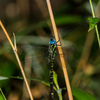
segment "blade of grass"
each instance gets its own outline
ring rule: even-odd
[[[70,85],[67,71],[64,58],[63,55],[60,55],[60,59],[61,61],[62,67],[64,74],[66,84],[68,92],[69,100],[73,100],[73,98]],[[55,23],[53,14],[50,2],[49,0],[46,0],[48,9],[50,16],[51,21],[54,33],[56,41],[60,41],[59,40],[58,33],[57,31],[56,24]],[[58,48],[59,54],[63,54],[61,46]],[[62,45],[60,44],[62,43],[58,42],[57,45]]]
[[[97,33],[97,38],[99,46],[99,50],[100,48],[100,42],[98,29],[97,25],[95,25],[96,35]],[[93,18],[95,18],[95,16],[93,8],[92,2],[93,1],[89,0],[91,8]]]
[[[1,87],[0,89],[1,93],[4,99],[5,100],[7,100],[3,92],[2,91]]]
[[[16,46],[14,48],[14,46],[6,30],[1,21],[0,19],[0,25],[4,32],[13,50],[19,65],[21,71],[26,85],[29,95],[31,99],[32,100],[34,100],[32,96],[31,91],[28,84],[25,74],[23,68],[21,64],[21,62],[17,53]],[[14,41],[15,41],[15,40],[14,39]],[[15,43],[15,45],[16,45],[16,44]]]

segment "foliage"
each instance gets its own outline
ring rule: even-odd
[[[76,86],[72,88],[72,92],[75,100],[80,100],[81,96],[86,99],[85,96],[88,96],[95,100],[94,97],[98,100],[100,100],[100,87],[99,89],[100,83],[100,52],[99,50],[96,36],[94,35],[94,31],[92,30],[97,23],[98,22],[98,28],[99,26],[100,28],[100,24],[98,21],[99,16],[100,15],[98,11],[100,4],[99,0],[97,3],[97,0],[92,2],[94,6],[95,11],[97,18],[89,18],[90,22],[88,26],[87,19],[89,15],[90,16],[92,17],[89,3],[89,1],[81,0],[72,0],[74,1],[68,0],[59,0],[59,3],[57,0],[53,1],[51,0],[51,2],[57,27],[60,34],[59,35],[62,45],[62,46],[71,45],[75,45],[78,49],[78,51],[74,52],[71,56],[76,59],[79,63],[79,65],[72,67],[69,65],[67,65],[68,73],[71,86]],[[51,25],[50,20],[47,9],[43,0],[35,0],[20,2],[17,0],[13,1],[9,0],[1,0],[0,3],[0,19],[3,23],[13,42],[13,32],[15,33],[18,45],[30,46],[48,46],[49,39],[53,37],[54,38]],[[24,89],[22,89],[23,80],[20,80],[20,77],[22,77],[22,75],[19,68],[15,57],[12,51],[12,54],[11,52],[11,48],[1,28],[0,29],[0,76],[9,76],[18,77],[18,79],[11,79],[11,78],[0,81],[0,86],[3,91],[3,92],[7,99],[8,99],[11,94],[16,91],[17,91],[18,97],[22,96],[22,90]],[[38,90],[38,95],[34,94],[36,99],[41,100],[41,98],[47,99],[48,100],[50,91],[49,84],[50,86],[49,79],[49,74],[50,66],[46,65],[44,66],[40,65],[36,66],[33,66],[26,62],[26,66],[32,66],[32,68],[30,67],[29,69],[25,68],[26,70],[25,69],[26,77],[27,75],[30,79],[29,80],[33,79],[35,81],[31,81],[30,87],[31,87],[32,92],[36,91],[36,94]],[[55,84],[54,89],[59,92],[60,88],[62,90],[61,92],[64,99],[66,100],[68,99],[65,95],[65,93],[62,87],[65,87],[65,83],[64,79],[63,74],[59,60],[56,60],[56,62],[54,66],[54,70],[57,74],[57,77],[55,74]],[[26,57],[27,59],[27,55],[23,55],[24,53],[19,55],[22,62]],[[57,91],[55,94],[55,100],[58,100],[58,96],[56,95]],[[90,25],[89,29],[89,33],[86,31],[88,31],[88,27]],[[48,87],[43,86],[44,83]],[[91,93],[92,95],[88,94],[87,92]],[[27,52],[27,49],[24,50]],[[36,1],[40,1],[40,3],[38,2]],[[37,57],[37,61],[39,60]],[[74,88],[76,87],[80,87],[78,88]],[[26,87],[23,86],[25,89]],[[25,96],[22,97],[26,97],[26,94]],[[0,100],[2,100],[1,97]],[[37,53],[36,56],[38,55]]]
[[[99,20],[98,18],[89,18],[91,17],[88,18],[89,22],[89,28],[88,32],[93,29]]]

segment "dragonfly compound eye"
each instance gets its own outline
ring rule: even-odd
[[[53,41],[53,39],[50,40]]]

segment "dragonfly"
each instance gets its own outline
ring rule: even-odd
[[[49,46],[47,47],[32,47],[28,48],[29,47],[25,46],[27,47],[23,46],[18,47],[18,51],[22,50],[22,48],[27,48],[28,50],[28,52],[30,48],[31,49],[34,50],[35,48],[36,52],[38,51],[39,48],[40,52],[44,51],[45,52],[41,54],[43,55],[41,55],[40,56],[37,52],[38,55],[37,54],[37,59],[36,58],[35,56],[28,57],[26,60],[28,62],[29,59],[32,59],[32,62],[35,62],[31,65],[36,65],[37,63],[36,59],[37,60],[38,59],[42,58],[40,57],[43,56],[42,57],[46,55],[47,56],[46,59],[43,60],[47,60],[43,62],[48,63],[50,63],[50,67],[51,65],[50,70],[50,85],[51,93],[50,93],[52,100],[54,98],[54,94],[53,85],[54,84],[53,81],[53,72],[54,68],[53,70],[54,66],[54,62],[56,55],[60,55],[58,52],[57,46],[58,48],[57,42],[58,42],[61,40],[57,41],[53,38],[49,40]],[[72,52],[77,50],[77,48],[73,45],[71,46],[67,46],[62,48],[63,50],[65,48],[67,51],[67,53],[71,52],[72,50]],[[66,55],[65,53],[63,54],[65,58],[75,60],[73,61],[77,62],[77,60],[71,57],[67,56]],[[25,63],[25,61],[22,61],[22,63]],[[69,55],[68,53],[67,55]],[[30,54],[31,56],[31,53]]]

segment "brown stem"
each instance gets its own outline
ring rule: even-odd
[[[70,85],[67,71],[64,58],[63,55],[60,55],[60,58],[61,62],[64,75],[67,88],[68,92],[69,100],[73,100],[73,98]],[[49,11],[51,21],[54,33],[56,41],[60,40],[59,39],[57,30],[56,25],[55,23],[53,14],[50,2],[49,0],[46,0],[48,9]],[[59,54],[63,54],[62,48],[60,47],[58,48]],[[61,45],[59,41],[57,44],[57,45]]]

